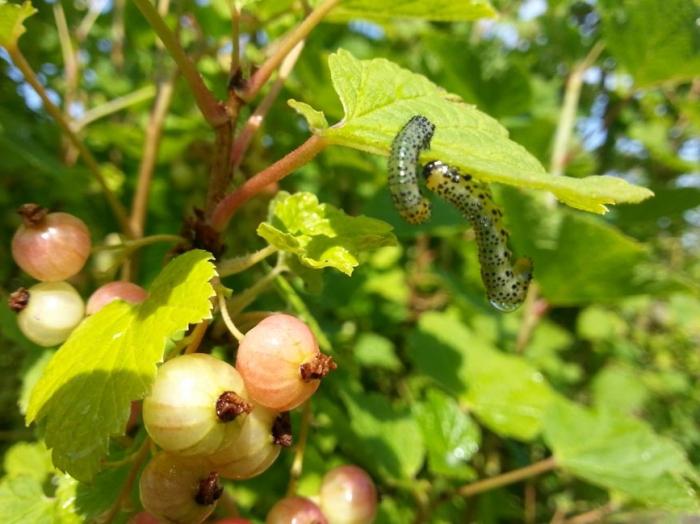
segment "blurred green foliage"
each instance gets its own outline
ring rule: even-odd
[[[427,78],[495,119],[544,166],[549,166],[569,75],[598,42],[605,46],[599,58],[584,72],[574,129],[564,165],[566,177],[611,175],[653,190],[656,196],[640,204],[614,206],[600,217],[559,205],[545,193],[495,185],[515,253],[532,257],[536,274],[529,302],[508,316],[491,310],[484,296],[473,235],[461,217],[441,202],[434,202],[433,220],[416,228],[400,221],[387,194],[385,158],[352,149],[332,146],[278,185],[293,195],[307,192],[317,196],[316,214],[327,212],[378,219],[392,225],[399,243],[389,246],[387,227],[371,243],[355,235],[346,276],[332,267],[313,269],[303,263],[311,239],[308,222],[286,232],[295,210],[269,217],[270,192],[257,196],[238,211],[225,234],[226,258],[266,247],[257,229],[265,222],[275,238],[302,243],[301,258],[285,255],[290,270],[236,318],[242,330],[252,326],[259,311],[287,310],[309,322],[339,364],[312,400],[313,418],[298,492],[315,496],[323,474],[334,465],[353,461],[371,473],[382,495],[378,522],[542,522],[597,510],[612,522],[681,522],[684,515],[700,515],[697,492],[700,461],[700,39],[700,9],[694,0],[492,2],[499,18],[445,22],[414,18],[360,16],[368,2],[355,1],[312,31],[299,60],[235,174],[234,185],[259,172],[309,138],[308,122],[286,104],[292,98],[321,110],[332,124],[345,114],[330,79],[328,57],[342,47],[360,60],[384,58]],[[39,349],[21,336],[4,299],[14,289],[31,283],[8,256],[11,237],[19,222],[15,208],[32,201],[79,216],[89,224],[96,245],[119,228],[93,179],[4,51],[0,50],[0,339],[0,450],[4,455],[0,495],[0,522],[89,522],[112,506],[129,468],[118,462],[143,441],[144,433],[111,439],[108,467],[85,485],[54,469],[36,428],[23,426],[28,397],[54,350]],[[53,100],[77,122],[107,102],[164,81],[175,67],[132,2],[39,2],[19,45]],[[156,161],[145,225],[146,234],[177,234],[195,207],[203,207],[214,140],[183,79],[178,77]],[[104,169],[111,187],[126,205],[133,199],[153,99],[146,96],[124,109],[88,123],[79,132]],[[174,1],[168,19],[216,96],[226,97],[231,46],[230,3],[224,0]],[[264,60],[268,47],[301,21],[307,2],[260,0],[242,2],[241,39],[245,75]],[[287,452],[261,477],[226,486],[242,515],[259,522],[286,490],[293,453]],[[539,462],[553,454],[558,469],[468,498],[457,493],[462,485]],[[139,251],[131,279],[148,286],[167,262],[169,245],[155,244]],[[67,72],[56,22],[59,4],[66,17],[79,67],[76,81]],[[216,319],[202,348],[232,361],[236,345]],[[223,281],[235,294],[260,281],[270,268],[263,263]],[[85,297],[106,278],[90,266],[72,281]],[[141,506],[133,489],[115,520],[122,523]],[[242,108],[242,123],[256,104]],[[296,433],[302,417],[292,414]]]

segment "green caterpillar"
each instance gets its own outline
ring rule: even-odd
[[[419,156],[421,151],[429,148],[431,139],[436,128],[425,116],[417,115],[411,118],[398,133],[392,143],[388,164],[388,185],[394,205],[403,219],[412,224],[419,224],[429,220],[431,213],[431,204],[421,193],[418,184]]]
[[[424,167],[423,172],[428,188],[457,208],[471,223],[475,232],[481,269],[481,275],[491,306],[508,313],[519,307],[525,299],[532,276],[532,261],[526,257],[512,261],[512,254],[507,245],[508,234],[502,224],[502,212],[494,202],[488,185],[473,179],[470,175],[461,173],[458,169],[435,160]]]

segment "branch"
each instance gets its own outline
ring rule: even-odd
[[[467,497],[473,496],[480,493],[512,484],[554,469],[557,465],[553,456],[543,460],[522,468],[489,478],[481,480],[462,486],[457,493],[462,496]]]
[[[189,85],[198,107],[209,124],[213,127],[217,127],[228,122],[228,116],[211,92],[205,85],[201,76],[179,43],[174,33],[168,28],[163,19],[149,0],[133,0],[136,5],[158,36],[178,66],[183,76]]]
[[[550,173],[557,176],[562,175],[566,161],[568,145],[573,131],[583,78],[583,74],[597,59],[604,48],[604,44],[598,42],[592,48],[584,59],[574,67],[567,81],[561,113],[555,135],[551,160],[550,165]]]
[[[268,92],[253,113],[248,119],[243,129],[234,143],[231,158],[232,167],[234,171],[238,168],[248,148],[253,137],[261,125],[263,120],[279,94],[287,78],[291,72],[300,55],[304,45],[304,41],[300,41],[284,59],[280,67],[277,78]]]
[[[320,4],[306,17],[302,23],[298,26],[289,34],[275,51],[257,71],[253,74],[244,90],[240,95],[243,100],[250,101],[255,96],[270,77],[273,71],[281,64],[284,59],[298,43],[305,39],[308,35],[341,0],[325,0]]]
[[[230,219],[240,206],[261,191],[265,187],[282,179],[300,167],[311,161],[317,154],[325,148],[326,144],[325,140],[319,136],[313,135],[300,146],[264,170],[255,175],[233,192],[229,194],[217,204],[211,216],[211,224],[217,231],[224,231]]]
[[[41,99],[46,110],[59,126],[63,132],[80,153],[85,163],[100,186],[106,198],[124,233],[129,237],[133,236],[130,227],[127,211],[109,187],[96,159],[72,129],[70,124],[58,107],[51,102],[43,86],[39,81],[31,67],[17,46],[11,46],[6,49],[16,67],[21,71],[25,79],[34,89]]]

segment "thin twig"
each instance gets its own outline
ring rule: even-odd
[[[284,157],[249,179],[237,189],[218,202],[211,216],[211,224],[217,231],[224,231],[230,219],[240,206],[267,186],[280,180],[307,163],[326,147],[326,140],[314,134],[304,143]]]
[[[573,131],[583,79],[583,74],[597,59],[604,48],[604,43],[598,42],[591,49],[585,58],[577,65],[573,69],[567,80],[562,108],[555,134],[549,172],[554,175],[562,175],[566,164],[569,142]]]
[[[52,103],[45,90],[19,48],[10,46],[6,49],[14,64],[22,73],[25,79],[34,89],[41,99],[46,110],[73,144],[79,151],[86,165],[100,186],[107,200],[123,231],[127,236],[132,237],[127,211],[109,187],[97,161],[90,151],[72,129],[68,121],[59,108]]]
[[[132,465],[115,501],[105,514],[103,514],[99,520],[105,524],[110,524],[116,517],[125,501],[128,497],[134,482],[144,462],[148,457],[150,453],[151,441],[147,436],[134,457]]]
[[[592,524],[601,522],[604,517],[617,510],[617,504],[613,502],[609,502],[602,507],[586,512],[565,520],[563,524]]]
[[[241,15],[240,8],[237,1],[231,1],[230,13],[231,19],[231,32],[232,46],[229,71],[230,77],[233,77],[237,72],[240,66],[240,19]]]
[[[183,353],[188,354],[194,353],[198,350],[201,343],[203,339],[209,325],[209,320],[205,320],[196,325],[190,337],[190,342]]]
[[[97,19],[102,12],[107,2],[102,0],[98,2],[90,2],[90,6],[88,12],[81,21],[75,33],[77,41],[83,41],[88,35]]]
[[[123,68],[124,62],[124,55],[123,51],[125,31],[124,28],[125,24],[124,19],[125,6],[126,0],[114,0],[113,15],[111,30],[112,42],[112,47],[110,55],[111,60],[116,70],[120,72]]]
[[[177,235],[165,234],[160,234],[156,235],[152,235],[134,240],[127,241],[119,244],[113,244],[97,245],[92,248],[92,252],[104,251],[123,250],[132,251],[151,244],[163,242],[183,242],[184,238]]]
[[[174,90],[174,85],[177,73],[173,72],[170,77],[159,85],[155,102],[146,127],[146,136],[138,172],[137,184],[132,203],[132,210],[130,218],[130,223],[132,230],[137,238],[142,236],[144,231],[147,206],[151,182],[158,155],[165,120],[171,103]]]
[[[277,247],[270,245],[266,246],[266,247],[252,253],[221,261],[217,266],[218,275],[223,278],[224,277],[239,273],[248,269],[278,251]]]
[[[85,112],[80,120],[72,121],[72,126],[75,131],[79,131],[88,125],[97,120],[122,110],[128,107],[153,98],[156,93],[156,88],[153,86],[146,86],[126,95],[115,98]]]
[[[276,277],[287,270],[286,266],[281,265],[277,265],[268,273],[262,278],[258,280],[250,287],[235,296],[228,304],[228,311],[232,317],[236,317],[275,281]]]
[[[265,84],[275,70],[298,43],[306,38],[310,32],[314,29],[333,8],[339,4],[341,0],[325,0],[314,9],[281,43],[275,51],[258,70],[254,73],[245,89],[241,94],[241,98],[246,101],[251,101]]]
[[[536,282],[533,282],[530,287],[528,295],[525,300],[523,317],[521,321],[517,335],[515,348],[517,353],[522,353],[526,348],[536,327],[549,308],[549,303],[544,299],[540,297],[540,289]]]
[[[527,479],[528,478],[553,470],[557,465],[554,457],[550,457],[522,468],[489,478],[480,480],[463,486],[458,490],[458,494],[465,497],[469,497],[487,491],[498,488]]]
[[[217,293],[219,309],[224,323],[230,332],[236,339],[238,342],[242,341],[245,336],[236,326],[232,320],[229,314],[226,304],[226,298],[223,292],[219,291]]]
[[[311,401],[310,399],[304,403],[298,439],[295,448],[293,461],[290,470],[290,476],[286,494],[288,497],[296,495],[297,486],[303,470],[304,455],[309,432],[310,424],[312,416]]]
[[[206,86],[198,71],[179,43],[176,36],[168,27],[156,9],[149,0],[133,0],[137,7],[147,20],[179,67],[180,71],[190,87],[198,107],[209,124],[216,127],[228,122],[228,116],[212,93]]]
[[[287,78],[291,72],[299,57],[304,45],[303,39],[294,47],[290,53],[286,56],[281,65],[276,79],[272,86],[258,106],[248,119],[243,129],[234,143],[231,159],[234,171],[238,168],[248,148],[253,137],[261,125],[265,117],[281,91]]]

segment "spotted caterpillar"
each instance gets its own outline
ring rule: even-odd
[[[463,174],[456,168],[447,165],[439,161],[433,161],[424,166],[423,173],[428,188],[454,206],[471,222],[475,232],[481,269],[481,275],[491,306],[505,312],[514,311],[525,299],[532,276],[532,261],[526,257],[512,261],[512,254],[507,246],[508,232],[503,228],[501,211],[494,202],[489,187],[485,184],[473,179],[471,175]]]
[[[392,143],[388,164],[388,185],[394,205],[403,219],[412,224],[419,224],[429,220],[431,213],[431,204],[421,193],[418,185],[419,159],[420,152],[429,148],[431,139],[436,128],[425,116],[417,115],[411,118],[398,133]]]

